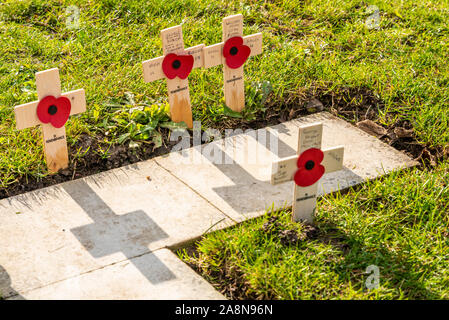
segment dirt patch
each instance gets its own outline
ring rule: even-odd
[[[67,181],[77,179],[105,171],[153,158],[170,152],[172,148],[179,141],[170,141],[170,130],[163,128],[159,128],[162,138],[162,146],[157,148],[152,144],[147,144],[143,143],[139,146],[135,148],[129,148],[128,146],[119,144],[111,146],[104,142],[105,138],[101,133],[95,136],[81,135],[73,146],[69,146],[69,168],[62,170],[58,173],[53,175],[49,175],[42,178],[27,176],[20,177],[18,181],[8,186],[8,188],[0,188],[0,199],[2,199],[38,189],[61,183]],[[260,114],[255,120],[249,121],[243,119],[229,118],[222,122],[217,129],[224,135],[225,129],[258,129],[288,121],[293,119],[301,115],[307,114],[306,108],[294,106],[280,106],[282,107],[267,111],[264,115]],[[105,157],[95,150],[108,150],[108,157]],[[190,145],[193,145],[193,138],[191,133],[191,141]],[[79,153],[84,156],[78,157]],[[208,141],[202,141],[203,144]]]
[[[325,110],[337,116],[342,117],[385,142],[420,162],[422,166],[435,166],[440,159],[446,158],[449,154],[449,148],[445,150],[431,147],[418,143],[414,134],[412,125],[407,120],[399,120],[390,127],[384,127],[377,123],[379,112],[384,106],[383,102],[366,88],[339,88],[330,93],[324,88],[314,88],[305,93],[299,92],[290,96],[281,104],[270,97],[266,102],[267,110],[256,114],[255,119],[250,121],[238,118],[224,118],[217,129],[224,134],[224,129],[258,129],[278,124],[309,114]],[[159,128],[163,143],[161,147],[155,148],[153,144],[142,144],[134,149],[124,145],[107,145],[102,134],[94,136],[82,135],[74,146],[69,146],[70,167],[55,174],[41,178],[33,177],[22,177],[16,182],[6,188],[0,188],[0,199],[9,197],[75,179],[146,160],[168,153],[177,142],[169,141],[169,129]],[[109,156],[105,157],[95,150],[109,150]],[[293,236],[285,234],[286,240]],[[85,154],[79,158],[77,154]]]
[[[318,231],[315,226],[309,225],[299,225],[302,227],[299,229],[294,229],[286,228],[280,221],[278,215],[273,215],[268,218],[268,221],[263,224],[261,231],[266,233],[277,238],[285,246],[291,245],[295,245],[299,242],[302,241],[315,239],[318,235]]]
[[[207,281],[211,283],[217,291],[218,291],[229,299],[234,300],[249,300],[262,299],[263,298],[248,294],[249,285],[244,281],[244,273],[226,260],[224,262],[220,271],[210,271],[206,274],[198,261],[199,253],[197,249],[196,242],[194,244],[186,248],[185,247],[186,252],[191,259],[189,260],[184,260],[190,267],[202,277],[205,277]]]
[[[358,126],[362,130],[377,137],[384,142],[409,156],[420,163],[421,168],[428,167],[434,167],[440,161],[449,157],[449,148],[437,147],[433,147],[418,142],[411,123],[407,120],[402,118],[398,114],[393,112],[386,115],[389,119],[398,119],[389,126],[384,126],[378,123],[379,115],[380,111],[384,109],[385,104],[373,92],[366,88],[340,88],[333,92],[329,92],[325,89],[317,88],[315,94],[323,103],[328,111],[337,116],[342,116],[347,120]]]

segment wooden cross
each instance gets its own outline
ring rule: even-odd
[[[15,107],[16,129],[20,130],[38,125],[41,125],[43,137],[44,149],[48,171],[52,173],[56,173],[61,169],[67,168],[69,163],[66,136],[65,123],[70,115],[78,114],[86,111],[85,91],[82,89],[61,93],[61,88],[59,70],[56,68],[44,71],[35,73],[38,101],[20,105]],[[45,112],[48,121],[42,122],[39,114],[39,109]],[[46,101],[50,101],[49,106],[45,105]],[[53,105],[51,101],[55,101]]]
[[[230,39],[236,37],[242,37],[243,41],[243,45],[250,48],[250,52],[249,56],[254,56],[262,53],[262,33],[259,33],[243,37],[243,15],[239,14],[224,18],[222,23],[223,33],[222,37],[223,42],[214,45],[208,46],[204,48],[204,67],[208,68],[223,64],[224,80],[224,92],[226,105],[234,111],[240,112],[244,109],[245,105],[244,78],[244,69],[242,64],[240,67],[229,67],[226,59],[224,55],[228,55],[224,51],[225,43]],[[236,46],[230,49],[230,55],[236,55],[240,54],[239,50]]]
[[[178,76],[172,79],[167,76],[163,69],[164,60],[170,54],[175,54],[181,56],[193,56],[193,64],[192,68],[198,68],[203,66],[203,53],[204,43],[184,50],[184,44],[182,31],[182,27],[179,25],[161,31],[161,36],[164,56],[145,61],[143,63],[143,74],[145,82],[150,82],[165,78],[167,79],[167,83],[171,118],[173,122],[185,122],[189,128],[193,127],[192,115],[188,81],[187,77],[183,79]],[[180,61],[175,59],[172,64],[175,69],[179,69]]]
[[[295,180],[294,191],[294,196],[292,210],[293,220],[298,221],[302,220],[307,223],[313,223],[313,219],[316,207],[316,201],[318,190],[318,182],[324,172],[325,174],[343,169],[344,146],[339,146],[327,149],[321,151],[323,123],[313,123],[315,124],[304,125],[299,128],[297,155],[282,159],[273,163],[272,169],[271,182],[274,185],[288,181]],[[316,150],[315,154],[320,154],[324,156],[321,163],[309,157]],[[298,159],[302,159],[303,166],[298,169]],[[324,168],[323,173],[318,171],[321,164]],[[306,182],[309,177],[314,179]],[[298,185],[298,181],[302,186]],[[313,174],[318,173],[318,176]]]

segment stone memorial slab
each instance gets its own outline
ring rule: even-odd
[[[181,299],[190,300],[225,300],[224,296],[217,291],[204,279],[180,260],[169,249],[162,249],[134,258],[119,262],[91,272],[81,274],[37,289],[16,294],[9,299],[25,299],[40,300],[38,299],[65,300],[107,300],[111,299],[130,300],[177,300]]]
[[[129,166],[6,199],[0,200],[0,267],[11,280],[11,288],[19,292],[28,291],[112,264],[141,255],[153,250],[181,243],[200,236],[206,231],[223,226],[226,222],[226,217],[194,192],[154,162],[150,160]],[[4,281],[0,283],[0,293],[8,290],[1,287]]]
[[[178,247],[199,237],[206,232],[228,226],[252,217],[261,215],[272,206],[276,208],[292,204],[291,192],[293,185],[289,175],[273,175],[272,162],[288,161],[286,169],[290,173],[289,157],[297,157],[299,128],[318,122],[322,123],[322,147],[324,153],[323,165],[331,171],[341,169],[341,163],[325,157],[344,148],[343,169],[324,175],[317,185],[319,195],[347,188],[402,168],[417,165],[410,158],[346,122],[327,113],[320,113],[264,129],[239,134],[197,147],[190,148],[129,166],[6,199],[0,200],[0,294],[4,297],[47,299],[60,298],[75,299],[182,298],[195,293],[197,283],[187,270],[185,278],[177,271],[180,261],[166,253],[165,247]],[[190,278],[193,284],[178,292],[173,292],[180,282],[188,283]],[[97,281],[106,290],[94,293],[92,281]],[[204,288],[204,295],[197,296],[209,299],[209,292]],[[271,185],[272,178],[285,183]],[[129,287],[138,282],[142,284],[133,290]],[[80,285],[72,290],[73,280]]]
[[[317,122],[323,122],[323,149],[339,146],[344,147],[344,156],[343,169],[325,175],[318,185],[318,195],[348,188],[361,183],[368,179],[374,179],[395,170],[416,165],[417,163],[404,154],[371,136],[343,120],[337,118],[326,112],[322,112],[264,129],[237,135],[186,150],[174,152],[156,159],[157,162],[227,215],[236,221],[240,221],[261,215],[274,204],[275,208],[292,205],[291,191],[293,187],[293,181],[274,186],[270,184],[272,163],[297,154],[298,140],[298,131],[300,126]]]

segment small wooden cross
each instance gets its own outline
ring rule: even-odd
[[[316,207],[316,201],[318,190],[318,183],[323,174],[341,170],[343,166],[344,146],[339,146],[323,150],[321,150],[323,127],[323,123],[313,123],[315,124],[304,125],[299,128],[297,155],[282,159],[273,163],[272,167],[271,184],[275,185],[281,183],[293,180],[295,181],[294,190],[294,196],[292,210],[293,219],[295,222],[302,220],[307,223],[313,223],[313,219]]]
[[[198,68],[203,66],[203,53],[204,43],[184,50],[184,43],[181,25],[161,30],[161,36],[164,56],[145,61],[143,63],[143,74],[145,82],[150,82],[165,78],[167,79],[167,83],[171,118],[173,122],[185,122],[189,128],[193,127],[192,115],[188,81],[187,77],[191,69]],[[193,58],[193,64],[189,65],[192,61],[192,59],[188,60],[190,56]]]
[[[35,73],[37,92],[39,101],[32,102],[15,107],[16,129],[20,130],[38,125],[41,125],[43,137],[44,149],[48,171],[55,174],[58,170],[68,168],[68,151],[66,137],[65,123],[68,119],[70,115],[78,114],[86,111],[85,91],[82,89],[61,93],[61,87],[59,73],[59,69],[55,68],[44,71]]]
[[[243,64],[239,65],[245,61],[248,57],[257,55],[262,53],[262,33],[259,33],[243,37],[243,16],[240,14],[224,18],[222,23],[223,33],[222,37],[223,42],[214,45],[208,46],[204,48],[204,67],[208,68],[223,64],[224,80],[224,92],[226,105],[234,111],[240,112],[244,109],[245,105],[244,78],[244,71]],[[234,63],[233,59],[238,57],[243,54],[242,60],[238,59]],[[243,42],[240,46],[238,38],[242,38]],[[250,51],[248,56],[248,49],[244,47],[249,47]],[[235,45],[231,43],[237,41]]]

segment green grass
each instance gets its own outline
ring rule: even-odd
[[[247,104],[246,118],[263,118],[266,107],[300,103],[303,96],[326,92],[338,94],[345,88],[366,88],[385,103],[382,107],[372,106],[379,115],[379,124],[391,124],[402,118],[412,123],[418,140],[431,146],[442,146],[448,144],[449,138],[447,110],[449,74],[448,26],[449,6],[446,1],[373,1],[380,9],[380,29],[368,29],[364,24],[370,14],[364,1],[319,0],[301,1],[156,1],[117,0],[77,1],[10,0],[0,4],[0,179],[0,187],[5,187],[23,176],[41,177],[47,174],[38,129],[29,129],[19,132],[15,130],[13,106],[36,99],[34,76],[35,72],[54,67],[60,68],[63,90],[84,88],[87,94],[88,110],[85,114],[71,118],[68,124],[69,143],[74,145],[80,133],[107,133],[106,143],[116,143],[121,136],[132,131],[136,141],[142,138],[133,124],[125,125],[118,118],[135,106],[166,110],[166,86],[163,80],[148,84],[143,82],[141,61],[163,54],[159,34],[161,29],[182,23],[186,47],[202,43],[209,45],[221,41],[221,19],[229,14],[242,13],[245,19],[244,34],[264,32],[264,54],[253,58],[246,64]],[[195,69],[190,77],[194,120],[201,120],[204,127],[222,124],[227,118],[222,105],[222,70],[218,67],[206,70]],[[66,27],[67,9],[71,4],[80,7],[80,29],[70,29]],[[259,99],[250,99],[258,94],[258,84],[268,81],[272,84],[273,90],[265,106]],[[145,135],[144,139],[153,140],[153,135]],[[347,101],[355,106],[362,101]],[[129,103],[128,95],[133,97],[134,104]]]
[[[287,210],[269,212],[263,217],[245,222],[230,229],[218,231],[208,235],[196,244],[197,253],[192,258],[183,249],[178,253],[185,261],[194,265],[206,278],[220,289],[237,288],[234,293],[238,298],[291,299],[449,299],[449,165],[445,164],[433,172],[413,170],[401,173],[395,173],[385,178],[365,184],[357,190],[352,190],[344,195],[338,194],[329,195],[319,200],[315,223],[317,236],[301,239],[306,226],[291,222],[291,212]],[[364,272],[369,265],[376,265],[380,270],[379,289],[367,290],[365,283],[370,275]],[[283,243],[280,232],[284,230],[293,230],[300,236],[297,243]],[[273,215],[278,217],[278,224],[267,231],[264,225]],[[233,297],[228,289],[228,296]]]
[[[262,31],[264,38],[264,53],[249,60],[245,66],[247,107],[241,118],[232,119],[234,125],[253,119],[264,119],[267,109],[300,108],[309,97],[329,94],[338,98],[355,111],[364,104],[363,97],[344,94],[349,91],[367,91],[380,102],[369,107],[378,115],[377,122],[388,127],[403,120],[411,123],[417,141],[430,147],[443,148],[449,144],[448,116],[449,54],[449,2],[443,1],[381,0],[368,3],[360,0],[257,1],[99,0],[22,1],[8,0],[0,3],[0,188],[5,188],[26,177],[39,178],[47,175],[39,128],[16,131],[13,110],[15,105],[37,100],[34,73],[57,66],[60,70],[63,90],[86,89],[88,111],[71,118],[67,126],[69,143],[74,147],[82,133],[102,138],[106,144],[125,144],[160,143],[159,127],[168,125],[166,82],[143,83],[141,61],[162,55],[159,30],[182,23],[186,47],[202,43],[209,45],[221,41],[221,19],[229,14],[242,13],[245,20],[244,35]],[[317,221],[320,235],[317,239],[306,239],[293,246],[284,246],[275,238],[259,231],[266,218],[247,222],[230,230],[209,235],[199,244],[201,268],[211,280],[214,268],[222,269],[224,258],[231,275],[244,280],[246,290],[252,297],[292,298],[448,298],[448,255],[447,158],[434,169],[414,170],[370,183],[343,196],[328,196],[320,201]],[[223,107],[221,67],[206,70],[197,69],[189,76],[194,120],[201,120],[204,127],[220,127],[229,122],[229,115]],[[381,289],[368,292],[363,288],[365,267],[376,263],[381,269]],[[71,4],[81,8],[79,29],[66,28],[67,9]],[[380,26],[371,30],[364,24],[370,14],[367,10],[369,3],[380,8]],[[288,210],[280,214],[283,227],[301,230],[302,226],[288,222]],[[269,82],[273,90],[266,100],[263,84]],[[107,158],[106,150],[88,150]],[[335,241],[329,244],[325,240],[334,237]]]

